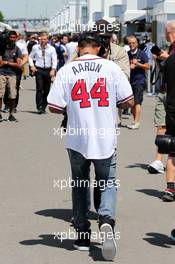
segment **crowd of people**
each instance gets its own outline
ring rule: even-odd
[[[116,188],[115,183],[116,175],[116,141],[115,137],[116,123],[116,103],[119,109],[118,114],[119,118],[118,125],[123,126],[122,115],[132,113],[133,121],[127,128],[134,130],[139,129],[141,121],[141,108],[148,79],[147,72],[151,67],[151,60],[154,59],[161,70],[160,79],[160,87],[155,110],[155,124],[158,136],[167,133],[175,137],[175,100],[173,86],[174,82],[175,30],[175,21],[169,22],[166,27],[166,38],[171,44],[168,52],[161,50],[160,54],[155,55],[151,58],[150,48],[150,40],[146,37],[148,45],[140,46],[138,38],[133,35],[124,38],[124,45],[119,45],[116,34],[107,30],[108,21],[97,21],[96,25],[100,30],[102,23],[105,30],[81,34],[54,36],[49,37],[47,33],[42,33],[38,36],[32,34],[27,42],[21,35],[13,30],[8,33],[8,40],[5,47],[0,47],[0,111],[9,112],[9,121],[17,121],[14,114],[18,109],[20,82],[24,71],[24,78],[26,77],[25,66],[29,63],[29,76],[34,77],[36,82],[36,108],[39,115],[44,114],[48,105],[51,112],[64,114],[66,121],[65,126],[91,129],[94,127],[99,128],[103,127],[113,129],[113,133],[103,140],[93,136],[75,135],[73,139],[68,136],[66,146],[70,160],[73,180],[80,179],[89,180],[90,164],[94,163],[97,181],[101,179],[112,182],[112,187],[96,191],[98,198],[99,229],[105,233],[113,232],[115,223]],[[90,223],[88,219],[88,192],[87,188],[82,189],[74,186],[72,194],[74,225],[79,237],[73,247],[82,250],[89,250],[90,244]],[[175,157],[174,153],[169,153],[166,169],[166,177],[167,187],[162,197],[164,201],[175,201]],[[105,237],[102,253],[106,261],[114,258],[116,251],[114,236],[110,239]],[[162,160],[162,154],[157,150],[155,160],[148,167],[149,173],[164,173],[164,167]],[[0,115],[0,122],[4,121],[1,113]],[[3,101],[5,106],[2,111]]]

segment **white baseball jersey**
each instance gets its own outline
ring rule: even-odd
[[[61,110],[67,108],[68,120],[66,142],[66,148],[74,150],[80,153],[87,159],[102,159],[109,158],[113,153],[116,146],[116,119],[116,104],[123,103],[133,98],[132,89],[127,79],[121,69],[114,62],[101,58],[97,56],[88,54],[83,56],[61,68],[58,72],[47,99],[50,107]]]

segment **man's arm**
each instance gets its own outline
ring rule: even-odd
[[[27,63],[29,58],[28,54],[24,54],[22,55],[22,59],[21,66],[22,66]]]
[[[52,64],[52,68],[50,72],[50,76],[53,77],[55,76],[57,67],[57,57],[56,50],[53,46],[53,50],[51,55],[52,59],[51,57]]]
[[[127,109],[131,107],[131,109],[134,105],[134,99],[131,99],[123,103],[119,104],[118,103],[118,108],[123,109]]]
[[[0,66],[4,66],[5,65],[16,68],[21,68],[21,59],[17,59],[17,61],[15,62],[3,61],[2,59],[0,62]]]
[[[33,73],[35,73],[37,70],[34,64],[33,58],[34,59],[36,55],[35,48],[36,47],[35,44],[32,48],[32,50],[29,56],[29,64]]]
[[[137,67],[141,68],[146,71],[150,69],[150,65],[147,63],[141,63],[136,59],[134,59],[132,60],[131,69],[139,68]]]

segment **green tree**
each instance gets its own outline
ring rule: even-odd
[[[4,17],[1,11],[0,12],[0,22],[4,22]]]

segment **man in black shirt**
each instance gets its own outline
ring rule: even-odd
[[[4,96],[5,90],[7,86],[9,90],[9,116],[8,120],[11,121],[17,121],[15,117],[13,116],[15,100],[16,96],[16,70],[20,68],[21,66],[21,61],[22,55],[20,50],[16,45],[15,43],[17,39],[17,33],[14,31],[10,31],[9,34],[6,46],[2,49],[1,47],[0,52],[0,110],[1,112],[2,104],[2,99]],[[0,122],[2,122],[3,121],[2,116],[0,113]]]

